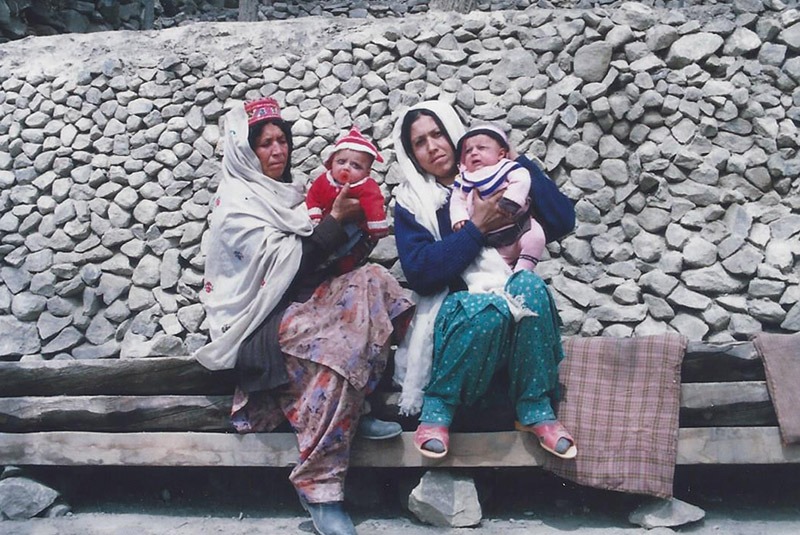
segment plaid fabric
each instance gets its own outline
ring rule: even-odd
[[[563,385],[563,394],[557,410],[558,417],[577,441],[578,456],[571,460],[564,460],[548,455],[543,467],[558,475],[583,485],[610,490],[651,495],[663,498],[672,497],[674,469],[676,463],[680,390],[680,370],[687,343],[686,338],[675,333],[622,339],[601,337],[587,338],[576,337],[568,339],[564,345],[566,356],[560,367],[560,378]]]
[[[780,334],[760,333],[753,338],[754,345],[764,364],[768,390],[777,416],[782,440],[785,444],[800,442],[800,411],[796,410],[800,407],[800,391],[796,388],[800,380],[800,333],[790,334]]]

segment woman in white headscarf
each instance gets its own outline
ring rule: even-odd
[[[382,266],[369,264],[336,278],[321,267],[330,254],[349,239],[342,225],[363,217],[358,200],[347,198],[347,186],[338,196],[329,215],[313,228],[300,186],[292,183],[289,166],[292,148],[291,126],[281,118],[279,104],[269,97],[236,106],[225,116],[223,174],[210,221],[203,299],[212,341],[194,354],[198,361],[210,369],[235,369],[238,380],[231,419],[239,432],[270,431],[287,418],[298,437],[300,460],[289,477],[320,534],[355,534],[355,528],[342,506],[351,442],[357,428],[365,395],[374,389],[385,367],[391,335],[413,306],[410,296]],[[371,419],[375,438],[387,438],[402,431],[397,424],[381,430],[382,422]]]
[[[452,106],[442,101],[426,101],[409,108],[397,122],[393,136],[394,146],[405,181],[396,189],[395,234],[402,268],[411,288],[417,293],[417,309],[409,331],[397,352],[395,381],[402,386],[400,406],[403,413],[421,415],[413,442],[425,457],[440,458],[447,454],[450,425],[459,406],[477,406],[499,390],[515,408],[517,429],[535,434],[544,449],[564,459],[577,455],[575,441],[557,419],[552,407],[558,396],[558,364],[563,357],[557,309],[544,282],[536,274],[526,270],[513,274],[494,248],[486,247],[485,234],[512,222],[512,216],[499,207],[502,192],[486,199],[476,198],[472,217],[459,231],[452,231],[448,207],[452,186],[458,173],[454,148],[466,129]],[[534,164],[522,155],[516,161],[529,170]]]

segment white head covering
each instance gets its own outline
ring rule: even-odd
[[[398,186],[395,193],[397,202],[414,215],[415,219],[438,241],[442,239],[436,213],[448,200],[450,191],[447,187],[440,185],[431,174],[421,174],[413,162],[411,155],[407,154],[401,140],[403,117],[412,111],[422,109],[433,112],[440,120],[452,142],[456,143],[465,132],[464,125],[451,105],[442,101],[425,101],[412,106],[397,120],[393,133],[393,142],[399,166],[406,181]],[[436,294],[426,296],[414,295],[417,304],[414,319],[395,355],[395,370],[394,381],[402,387],[399,405],[401,413],[410,415],[419,413],[422,407],[423,391],[430,378],[433,355],[433,331],[436,316],[448,292],[446,288]],[[481,253],[462,275],[471,291],[501,291],[511,271],[494,248],[484,248]]]
[[[259,326],[284,295],[299,268],[302,252],[301,237],[311,235],[312,227],[299,185],[281,182],[263,175],[259,161],[248,142],[248,118],[243,105],[237,105],[225,117],[225,135],[223,163],[223,176],[210,220],[210,237],[206,253],[205,286],[201,296],[206,312],[212,341],[194,354],[195,358],[208,369],[234,368],[239,347],[245,338]]]

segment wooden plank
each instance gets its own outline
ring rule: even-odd
[[[7,397],[23,396],[82,395],[144,395],[167,394],[232,394],[234,390],[234,377],[232,371],[214,372],[206,369],[191,357],[156,357],[156,358],[7,362],[0,362],[0,396]]]
[[[680,429],[677,464],[767,464],[796,463],[800,462],[800,444],[786,446],[781,443],[780,433],[778,427],[740,427],[718,428],[705,428]]]
[[[44,397],[0,398],[0,431],[9,432],[61,431],[98,431],[121,432],[152,431],[234,431],[229,419],[233,397],[227,396],[93,396],[71,397],[62,396]]]
[[[733,383],[689,383],[681,385],[680,427],[763,426],[777,426],[777,419],[765,381],[742,381]]]
[[[8,362],[0,362],[0,397],[67,395],[94,395],[217,394],[232,393],[234,388],[234,376],[232,371],[211,372],[190,357],[154,357],[152,358]],[[763,366],[751,342],[712,344],[701,342],[689,342],[683,364],[682,382],[709,382],[751,380],[764,380]]]
[[[232,431],[229,420],[232,398],[228,395],[218,396],[68,396],[0,398],[0,432],[77,431],[104,431],[123,432],[146,431]],[[764,381],[731,383],[689,383],[681,386],[681,404],[680,417],[681,427],[755,426],[776,425],[776,418]],[[458,431],[481,432],[509,430],[513,428],[513,415],[508,411],[481,411],[462,415],[453,428]],[[376,416],[390,420],[398,420],[408,432],[416,428],[417,420],[413,418],[398,419],[398,393],[385,393],[374,397],[372,410]]]
[[[263,466],[278,467],[293,466],[297,457],[296,441],[292,433],[273,433],[244,435],[211,433],[105,433],[50,432],[30,434],[0,434],[0,465],[189,466]],[[397,439],[382,441],[356,440],[351,465],[370,467],[509,467],[540,466],[545,454],[530,436],[519,432],[509,431],[497,433],[452,434],[451,439],[451,454],[441,461],[432,461],[421,457],[413,446],[413,433],[407,432]],[[749,428],[697,428],[679,430],[677,465],[713,464],[775,464],[800,462],[800,445],[782,446],[778,429],[774,427],[753,427]]]
[[[687,347],[682,366],[682,382],[718,382],[750,380],[764,380],[765,376],[762,362],[756,351],[752,341],[711,344],[703,342],[689,342]]]

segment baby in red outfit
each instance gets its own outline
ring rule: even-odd
[[[345,184],[349,184],[349,197],[358,199],[366,219],[360,226],[362,235],[348,243],[349,251],[345,254],[337,253],[337,271],[341,273],[351,270],[363,261],[379,239],[387,235],[389,231],[384,205],[384,198],[377,183],[370,175],[373,161],[384,162],[376,147],[361,134],[357,127],[353,127],[348,134],[338,140],[334,147],[334,151],[325,162],[326,171],[315,179],[306,196],[306,202],[312,222],[316,224],[330,212],[335,199]]]

